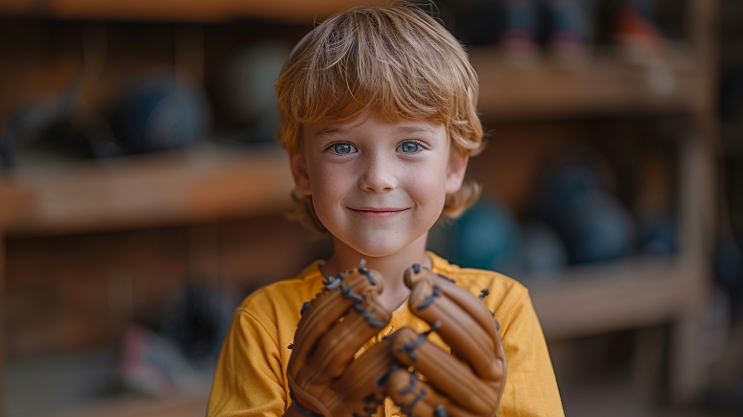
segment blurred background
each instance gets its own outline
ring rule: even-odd
[[[286,157],[272,139],[278,119],[272,85],[289,50],[316,22],[357,2],[350,0],[210,1],[182,0],[1,0],[0,5],[0,367],[0,415],[12,417],[55,416],[203,416],[216,358],[234,307],[255,288],[297,274],[308,262],[331,253],[329,242],[316,239],[284,217],[292,184]],[[430,249],[463,266],[494,269],[511,275],[529,288],[548,342],[568,416],[743,416],[743,44],[743,2],[735,0],[439,0],[433,12],[469,50],[480,79],[480,107],[490,146],[472,162],[468,175],[484,186],[483,200],[457,222],[431,231]]]

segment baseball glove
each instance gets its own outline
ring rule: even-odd
[[[403,368],[394,371],[388,379],[388,393],[407,415],[440,417],[447,416],[496,416],[506,381],[506,361],[498,330],[499,326],[491,313],[481,301],[489,292],[484,289],[480,299],[448,278],[415,265],[405,272],[405,284],[412,289],[409,301],[410,311],[428,323],[432,328],[421,335],[409,328],[402,328],[393,334],[393,354],[403,365],[415,368],[412,372]],[[426,336],[434,330],[452,349],[451,355],[427,340]],[[426,381],[418,380],[418,372],[425,377]]]
[[[354,355],[364,344],[383,329],[391,319],[391,312],[376,301],[383,288],[383,278],[378,272],[365,269],[363,260],[357,269],[345,271],[335,277],[324,279],[325,289],[310,302],[305,303],[295,336],[287,372],[291,398],[296,407],[306,415],[331,417],[371,415],[384,400],[386,378],[395,361],[391,353],[391,339],[383,340],[354,360]]]

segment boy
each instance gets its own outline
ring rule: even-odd
[[[478,81],[462,47],[439,23],[411,4],[398,1],[386,7],[358,7],[326,20],[301,40],[289,57],[275,86],[281,115],[279,141],[289,153],[295,184],[295,216],[320,231],[329,233],[335,248],[329,260],[314,262],[295,279],[274,283],[250,295],[237,310],[231,329],[224,342],[208,406],[208,416],[302,415],[291,400],[287,371],[303,304],[324,290],[323,277],[335,277],[364,261],[384,278],[384,289],[374,298],[380,309],[392,312],[388,325],[364,345],[364,351],[382,342],[382,338],[405,326],[423,334],[430,326],[411,313],[405,301],[411,293],[402,276],[414,264],[450,279],[474,295],[486,287],[490,294],[483,302],[498,322],[509,376],[500,403],[499,416],[563,416],[562,406],[544,338],[526,289],[514,280],[493,272],[460,268],[425,250],[428,231],[441,218],[454,218],[477,200],[479,187],[463,182],[469,156],[481,150],[483,131],[476,112]],[[388,397],[375,415],[396,416],[401,410]],[[445,343],[433,333],[430,341],[449,352]]]

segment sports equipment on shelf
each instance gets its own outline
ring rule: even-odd
[[[608,192],[596,167],[587,162],[572,162],[559,165],[550,170],[542,185],[536,208],[537,217],[555,229],[566,246],[571,263],[575,264],[616,260],[631,254],[636,242],[636,225],[630,212],[618,198]]]
[[[211,132],[211,111],[209,102],[200,85],[183,76],[177,79],[169,74],[152,73],[137,81],[124,95],[119,104],[114,126],[116,137],[130,153],[144,153],[184,148],[193,145]]]
[[[531,219],[522,226],[522,236],[519,254],[519,273],[531,280],[547,280],[559,277],[558,273],[568,265],[568,256],[567,249],[555,230],[545,223],[535,219]]]
[[[468,210],[448,228],[447,245],[446,255],[452,262],[464,267],[493,270],[507,274],[511,273],[518,251],[520,238],[518,225],[506,208],[494,201],[482,200]]]
[[[226,114],[241,132],[238,136],[240,140],[252,143],[275,143],[274,137],[279,125],[279,117],[276,94],[273,87],[291,50],[290,46],[278,41],[265,41],[256,43],[234,55],[225,66],[219,78],[216,94],[217,104],[222,106]]]

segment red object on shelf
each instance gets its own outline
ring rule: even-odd
[[[646,63],[651,60],[656,59],[663,59],[667,58],[669,46],[667,41],[659,29],[630,2],[626,2],[620,7],[617,23],[617,31],[615,37],[617,42],[627,58],[631,61],[638,63]]]

